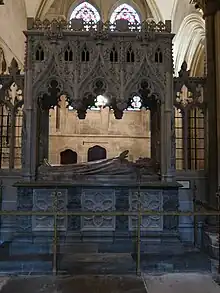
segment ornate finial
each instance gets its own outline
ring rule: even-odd
[[[179,77],[181,77],[185,78],[189,77],[189,75],[190,71],[188,70],[187,72],[187,63],[185,60],[182,64],[181,69],[179,72]]]
[[[181,70],[186,71],[187,69],[187,62],[185,61],[182,63]]]
[[[4,53],[3,49],[0,47],[0,74],[4,74],[7,68],[7,66]]]
[[[9,68],[9,72],[12,76],[20,74],[20,70],[19,69],[18,64],[15,58],[13,58],[11,62],[11,64]]]
[[[6,61],[4,55],[3,57],[2,63],[1,66],[1,70],[3,74],[6,70],[7,68],[7,66]]]

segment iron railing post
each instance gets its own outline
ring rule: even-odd
[[[56,187],[53,199],[53,208],[54,216],[53,214],[54,220],[54,227],[53,244],[53,275],[57,275],[57,212],[58,204],[57,191],[57,187]]]
[[[198,227],[197,222],[197,217],[194,213],[193,219],[194,223],[194,247],[196,246],[198,242],[197,239],[197,234],[198,232],[197,229],[198,231],[197,227],[198,229],[197,225]],[[193,193],[193,211],[195,214],[196,210],[196,192],[197,190],[196,183],[194,184]]]
[[[219,185],[218,190],[216,194],[217,198],[218,210],[218,233],[217,237],[219,238],[217,238],[218,244],[218,274],[220,274],[220,212],[219,214],[220,210],[220,187]]]
[[[2,211],[2,207],[3,193],[3,183],[1,179],[0,182],[0,211]],[[2,224],[2,215],[0,215],[0,228]]]
[[[137,170],[138,177],[137,175],[138,183],[138,211],[137,217],[138,215],[137,228],[137,258],[136,273],[139,277],[141,274],[141,267],[140,269],[141,263],[140,265],[141,259],[141,216],[142,218],[141,211],[141,202],[140,191],[141,177],[140,170]]]

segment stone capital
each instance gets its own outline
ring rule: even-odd
[[[203,17],[205,18],[209,16],[213,15],[218,11],[220,10],[220,1],[218,0],[191,0],[190,3],[193,4],[194,4],[203,10],[204,14]]]
[[[207,2],[205,3],[204,12],[204,18],[210,16],[210,15],[214,15],[216,12],[220,10],[220,1],[218,0],[207,0],[203,2]]]

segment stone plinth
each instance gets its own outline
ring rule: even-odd
[[[20,183],[18,189],[18,210],[33,211],[51,211],[55,210],[54,199],[56,193],[57,207],[57,212],[63,212],[67,211],[78,212],[82,211],[89,212],[128,212],[138,212],[139,203],[143,210],[164,211],[178,211],[178,185],[174,183],[164,184],[160,182],[150,183],[143,183],[138,188],[137,184],[111,184],[107,185],[102,182],[91,184],[60,184],[55,187],[54,184],[40,182],[30,184]],[[103,251],[103,242],[106,247],[106,242],[114,245],[119,241],[118,249],[125,249],[126,245],[123,241],[127,238],[127,244],[132,241],[131,238],[136,237],[137,233],[138,217],[134,215],[101,216],[94,215],[90,216],[71,215],[57,217],[57,229],[61,238],[64,235],[74,242],[93,242],[98,243],[99,249]],[[178,225],[178,216],[165,216],[145,215],[141,217],[141,234],[142,242],[155,240],[158,243],[162,234],[168,238],[172,235],[177,235]],[[46,238],[46,243],[52,239],[54,228],[54,217],[46,215],[42,216],[33,215],[29,216],[18,217],[17,224],[17,231],[21,232],[25,230],[25,236],[33,242],[39,242]],[[128,245],[128,249],[131,250],[131,245]]]
[[[106,184],[102,181],[98,182],[96,180],[96,184],[86,183],[71,184],[63,183],[56,184],[48,182],[17,183],[18,193],[18,210],[23,211],[30,211],[51,212],[57,209],[58,212],[117,212],[122,214],[108,216],[100,215],[83,216],[77,215],[58,215],[56,223],[57,230],[58,252],[61,255],[84,253],[132,253],[136,254],[137,248],[137,233],[138,217],[134,215],[131,216],[123,214],[130,211],[138,213],[139,204],[143,210],[164,211],[178,211],[178,184],[174,183],[167,184],[159,182],[143,183],[139,186],[135,183],[128,182],[111,184]],[[42,254],[51,255],[53,251],[54,229],[54,217],[50,215],[41,216],[35,215],[29,216],[17,216],[17,230],[14,239],[10,247],[10,255],[33,255]],[[157,254],[164,251],[171,254],[181,250],[178,240],[178,216],[165,216],[145,215],[141,217],[141,252],[149,254]]]

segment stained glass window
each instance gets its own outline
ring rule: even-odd
[[[94,106],[89,109],[94,110],[99,110],[103,107],[106,106],[106,105],[108,101],[108,99],[102,95],[98,95],[95,99],[94,102]]]
[[[142,106],[142,102],[141,97],[137,96],[135,96],[131,99],[130,108],[129,106],[127,110],[140,110]]]
[[[123,19],[126,20],[131,23],[141,23],[140,18],[138,14],[133,7],[127,4],[121,4],[114,10],[110,18],[110,22],[113,23],[117,20]]]
[[[100,20],[100,16],[98,11],[97,10],[94,6],[87,2],[82,2],[84,3],[79,4],[73,11],[70,17],[70,19],[82,19],[86,22],[88,22],[92,21],[96,23]]]

